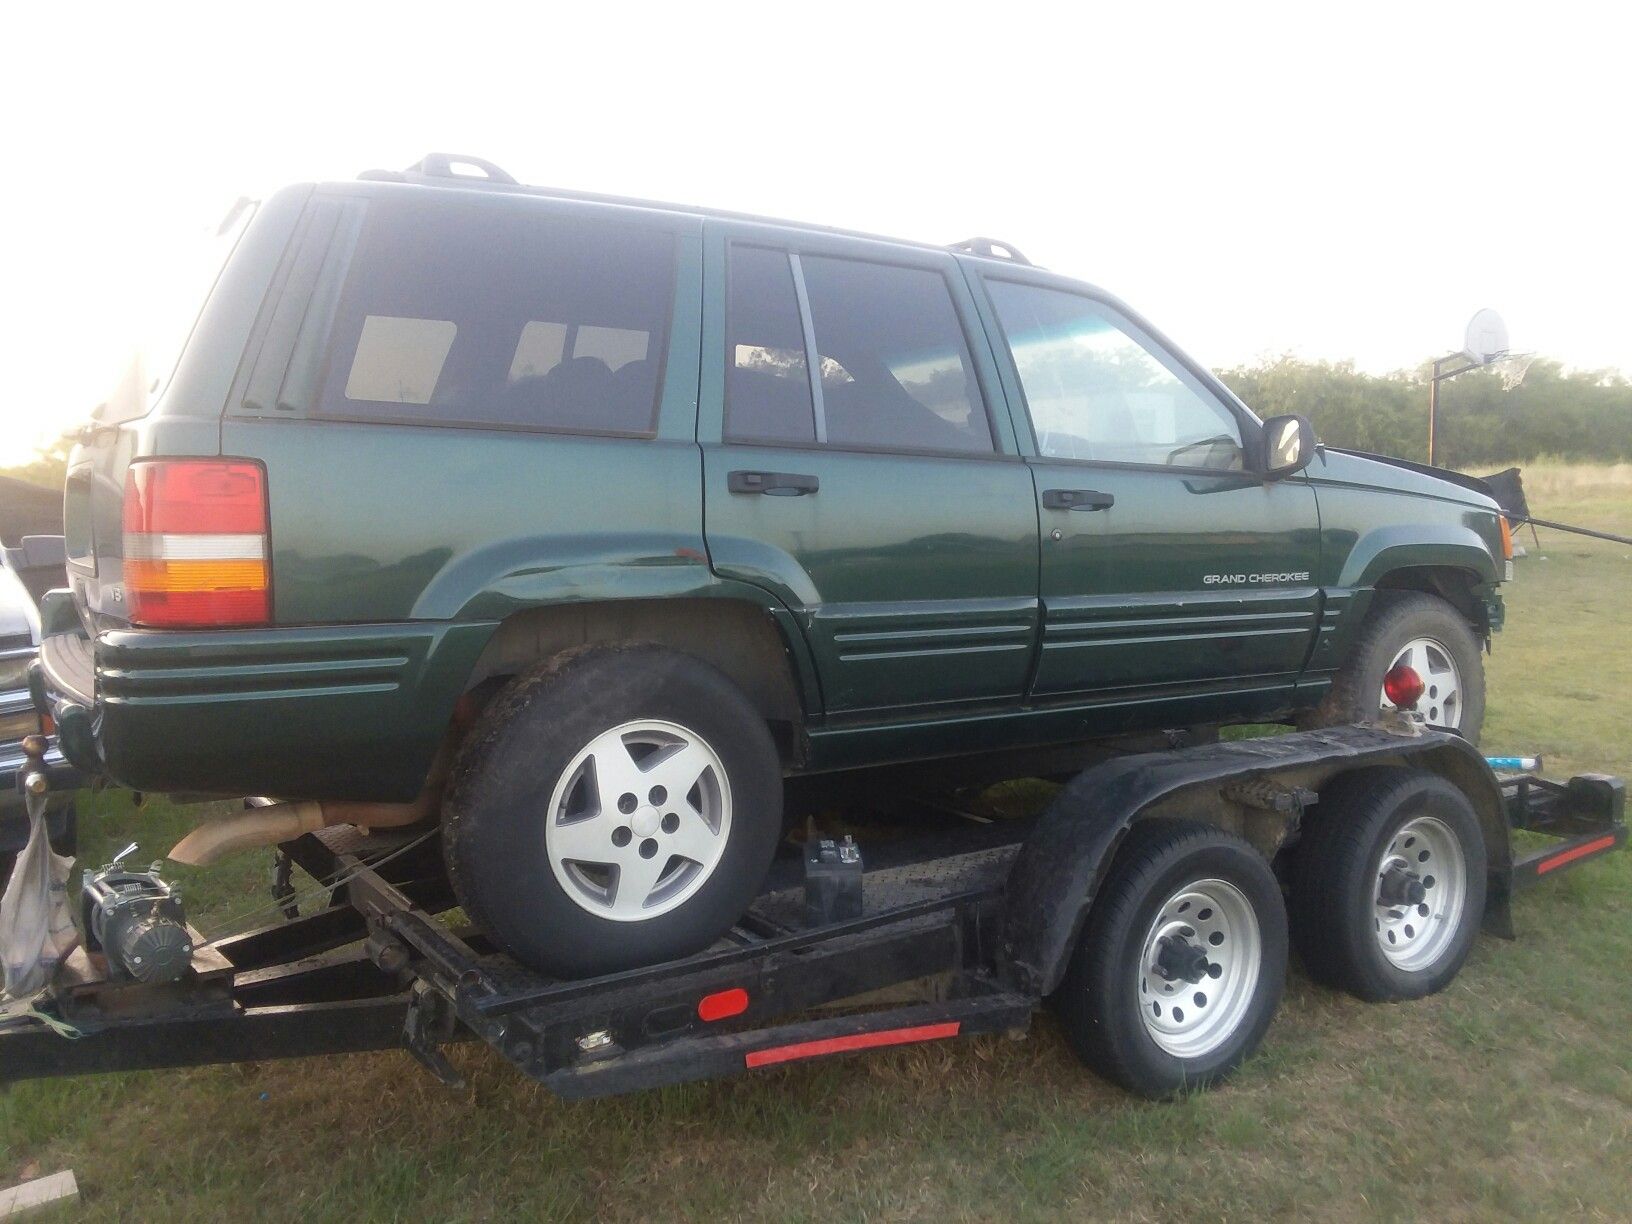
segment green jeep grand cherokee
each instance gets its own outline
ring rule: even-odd
[[[584,975],[700,949],[736,919],[758,887],[782,830],[784,777],[975,754],[1020,766],[1022,750],[1104,744],[1144,731],[1262,721],[1339,722],[1376,715],[1387,670],[1408,660],[1426,681],[1426,717],[1475,737],[1484,712],[1480,645],[1499,624],[1505,526],[1476,481],[1318,446],[1301,417],[1263,421],[1119,301],[984,239],[941,248],[708,211],[520,187],[480,159],[430,157],[408,172],[284,189],[227,229],[227,257],[177,361],[139,393],[105,404],[72,456],[66,491],[71,589],[48,598],[43,685],[75,764],[143,791],[275,795],[289,801],[199,830],[176,853],[196,861],[328,823],[440,823],[452,882],[465,909],[516,957],[556,973]]]

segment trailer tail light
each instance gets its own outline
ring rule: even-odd
[[[746,1011],[749,1004],[749,996],[746,990],[741,988],[732,988],[705,995],[699,1002],[697,1008],[698,1018],[705,1022],[714,1022],[739,1015]]]
[[[1390,670],[1385,676],[1383,682],[1384,694],[1392,705],[1401,710],[1413,710],[1425,691],[1425,685],[1419,674],[1410,665],[1402,664]]]
[[[259,463],[240,460],[165,459],[138,461],[128,468],[123,508],[124,579],[130,623],[153,627],[225,627],[263,625],[271,618],[266,477]]]

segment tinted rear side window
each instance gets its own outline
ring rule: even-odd
[[[730,254],[727,351],[728,371],[725,428],[727,438],[739,441],[810,443],[815,441],[814,414],[804,337],[790,260],[785,251],[733,246]]]
[[[654,430],[663,355],[672,302],[676,250],[671,235],[633,225],[519,215],[472,207],[418,207],[376,202],[353,259],[333,332],[321,411],[336,417],[650,436]]]
[[[842,447],[990,453],[993,449],[992,434],[960,323],[944,277],[930,270],[806,255],[801,261],[823,371],[824,409],[828,443]],[[845,376],[834,378],[835,367]]]

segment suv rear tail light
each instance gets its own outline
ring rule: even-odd
[[[239,460],[140,460],[128,468],[123,508],[124,575],[129,617],[133,624],[157,627],[259,626],[270,619],[270,591],[267,502],[264,471],[258,463]]]

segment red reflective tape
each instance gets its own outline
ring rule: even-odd
[[[1615,835],[1608,835],[1540,861],[1535,868],[1538,876],[1564,866],[1581,858],[1613,848],[1616,842]]]
[[[751,1052],[745,1055],[745,1064],[749,1069],[791,1061],[857,1050],[936,1040],[958,1036],[962,1022],[954,1021],[935,1024],[892,1029],[798,1043]]]

